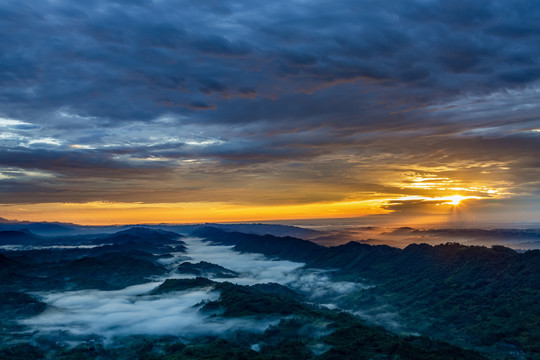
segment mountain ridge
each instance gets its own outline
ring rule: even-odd
[[[540,250],[531,250],[521,253],[502,246],[467,246],[456,243],[447,243],[434,246],[426,244],[412,244],[402,249],[394,248],[384,245],[371,245],[352,242],[342,245],[326,248],[301,239],[228,233],[222,232],[218,229],[200,229],[192,234],[219,244],[234,245],[234,250],[260,253],[270,257],[278,256],[283,259],[302,262],[308,267],[331,269],[334,279],[367,282],[375,286],[350,297],[348,305],[353,308],[377,308],[390,304],[401,312],[409,323],[415,324],[419,331],[433,334],[441,338],[454,337],[458,344],[483,347],[502,352],[510,348],[523,349],[528,353],[540,358],[540,305],[537,300],[540,296]],[[418,322],[418,318],[435,319],[424,324]],[[282,251],[276,251],[275,246],[282,246]]]

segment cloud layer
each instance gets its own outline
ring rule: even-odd
[[[194,289],[159,295],[148,295],[149,292],[161,284],[161,280],[114,291],[86,290],[41,294],[42,300],[49,305],[48,310],[37,316],[26,319],[22,322],[41,333],[56,331],[67,331],[67,335],[75,339],[93,335],[99,335],[109,339],[115,336],[144,335],[172,335],[187,338],[204,335],[223,335],[242,330],[246,331],[263,332],[269,325],[278,323],[281,318],[273,316],[255,319],[247,317],[235,318],[215,317],[198,311],[201,307],[196,305],[204,301],[213,301],[219,299],[220,293],[211,289]],[[194,263],[203,260],[217,264],[240,273],[240,277],[229,279],[213,279],[219,281],[228,281],[243,285],[251,285],[270,282],[284,284],[304,294],[310,300],[326,303],[335,308],[340,296],[365,288],[363,284],[340,281],[333,282],[325,271],[314,269],[300,269],[304,264],[281,260],[269,259],[260,254],[239,253],[226,246],[213,246],[196,238],[186,238],[187,254]],[[177,265],[185,260],[185,253],[178,253],[175,258],[176,262],[169,264],[171,272],[162,278],[174,278],[193,277],[178,273],[174,270]]]
[[[485,199],[485,204],[505,198],[514,203],[539,194],[538,165],[540,122],[538,118],[540,7],[536,1],[459,1],[411,0],[391,3],[367,0],[342,2],[338,5],[324,1],[291,1],[263,4],[246,1],[92,1],[81,3],[69,1],[5,1],[0,6],[0,54],[0,191],[4,204],[101,201],[159,203],[216,201],[253,206],[387,199],[398,199],[384,208],[398,211],[405,195],[433,198],[452,191]],[[454,184],[429,188],[409,186],[417,177],[435,176]]]

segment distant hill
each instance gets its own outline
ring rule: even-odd
[[[448,236],[456,236],[469,237],[493,239],[506,238],[533,239],[540,239],[540,229],[476,229],[472,228],[460,229],[454,229],[450,228],[442,229],[432,229],[422,230],[407,228],[411,232],[417,234],[443,235]]]
[[[102,235],[95,238],[92,242],[94,244],[106,244],[117,251],[136,250],[158,253],[166,253],[171,251],[182,252],[186,251],[185,243],[181,239],[183,236],[174,232],[157,229],[151,229],[140,227],[134,227],[129,229],[117,232],[110,235]]]
[[[287,236],[295,237],[304,239],[308,239],[321,236],[321,232],[315,230],[294,226],[274,224],[250,223],[244,224],[205,224],[205,226],[210,226],[229,232],[237,232],[260,235],[270,235],[282,237]]]
[[[254,252],[261,253],[267,256],[281,258],[301,262],[307,262],[319,257],[325,252],[327,248],[309,241],[292,237],[278,237],[271,235],[262,235],[248,234],[237,232],[229,232],[210,226],[206,226],[195,230],[191,235],[204,238],[218,244],[229,245],[234,245],[236,251],[247,252]]]
[[[7,230],[15,231],[19,231],[25,229],[29,230],[36,234],[41,235],[49,236],[68,235],[72,235],[78,232],[78,225],[72,224],[53,222],[34,222],[24,221],[8,220],[0,217],[0,230],[9,231]]]
[[[115,246],[114,250],[120,251],[125,250],[134,250],[151,251],[156,248],[170,245],[177,251],[185,251],[185,244],[181,239],[183,236],[174,232],[157,229],[151,229],[139,227],[134,227],[129,229],[110,234],[61,236],[57,235],[37,235],[28,229],[14,230],[0,230],[0,245],[42,246],[54,246],[101,245],[106,244],[111,246]],[[166,251],[171,251],[172,248]]]
[[[446,241],[456,241],[456,239],[467,239],[471,242],[480,245],[504,244],[515,249],[540,249],[540,229],[472,229],[438,229],[414,230],[410,232],[411,235],[438,239],[449,239]]]
[[[25,229],[20,231],[14,230],[10,230],[0,231],[0,245],[35,245],[40,243],[43,239],[40,237],[33,234]]]
[[[185,246],[185,243],[180,240],[183,236],[174,232],[157,229],[151,229],[143,227],[132,227],[126,230],[120,231],[113,234],[97,237],[95,241],[97,243],[110,243],[119,244],[129,242],[149,242],[163,244],[168,244],[172,242],[177,242]]]
[[[325,233],[310,229],[294,226],[274,224],[252,223],[230,224],[207,223],[205,224],[193,224],[185,225],[163,224],[156,225],[154,224],[131,225],[122,227],[143,227],[153,229],[159,229],[171,231],[183,234],[189,234],[201,228],[210,226],[216,228],[229,232],[240,232],[248,234],[284,236],[291,236],[300,238],[309,239],[323,235]]]

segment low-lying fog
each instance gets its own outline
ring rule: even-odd
[[[263,331],[271,324],[279,322],[279,318],[269,317],[265,319],[229,318],[212,317],[200,313],[195,305],[207,300],[215,300],[219,298],[219,293],[210,289],[202,289],[159,295],[147,295],[150,291],[156,287],[166,278],[192,278],[193,276],[178,273],[175,268],[185,260],[194,263],[205,261],[219,265],[239,273],[241,277],[229,279],[210,278],[217,281],[228,281],[242,285],[273,282],[288,286],[306,295],[307,299],[335,308],[341,296],[366,287],[362,284],[349,282],[331,282],[327,271],[302,268],[304,264],[288,261],[269,259],[259,254],[240,253],[233,250],[231,246],[216,246],[196,238],[184,238],[187,245],[187,253],[176,253],[174,259],[165,260],[171,272],[162,278],[153,280],[146,283],[115,291],[88,290],[38,294],[50,307],[43,313],[23,322],[38,332],[57,331],[65,331],[75,337],[96,334],[107,337],[141,334],[162,335],[171,335],[186,337],[208,334],[216,334],[238,330]]]
[[[540,224],[533,228],[497,228],[485,226],[477,228],[469,227],[464,228],[447,226],[443,224],[429,224],[421,227],[395,226],[371,226],[339,225],[310,226],[312,230],[317,230],[318,234],[308,239],[318,244],[326,246],[337,246],[353,241],[374,245],[388,245],[394,247],[403,248],[411,244],[426,243],[432,245],[450,242],[458,242],[464,245],[473,245],[489,247],[495,245],[502,245],[517,250],[529,250],[540,249]]]
[[[49,294],[44,297],[44,301],[53,307],[41,315],[24,321],[29,325],[40,331],[66,331],[75,336],[95,334],[107,337],[139,334],[160,335],[175,335],[192,336],[204,334],[213,334],[235,328],[239,329],[246,325],[251,328],[255,325],[249,322],[245,324],[237,320],[210,319],[198,313],[194,305],[205,299],[214,300],[219,299],[219,293],[206,290],[201,290],[154,296],[149,295],[141,296],[160,284],[156,282],[129,287],[118,291],[87,290]]]

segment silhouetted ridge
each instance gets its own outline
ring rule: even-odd
[[[203,227],[194,231],[191,235],[195,236],[205,238],[217,244],[228,245],[234,245],[234,249],[241,252],[250,252],[261,253],[270,257],[278,257],[294,261],[306,262],[313,258],[317,258],[325,253],[325,248],[312,242],[306,240],[290,237],[278,237],[270,235],[258,235],[235,232],[228,232],[212,227]]]
[[[334,279],[368,282],[378,286],[351,298],[350,307],[376,308],[390,304],[399,309],[402,317],[427,333],[445,338],[451,335],[457,343],[490,346],[522,348],[529,353],[540,355],[540,301],[540,249],[520,253],[502,246],[485,247],[481,246],[467,246],[456,243],[449,243],[433,246],[426,244],[412,244],[403,249],[394,248],[384,245],[371,245],[352,242],[339,246],[326,248],[304,240],[286,237],[281,238],[237,233],[227,233],[214,228],[204,228],[193,234],[220,244],[234,245],[235,250],[262,254],[305,263],[309,267],[333,269]],[[423,323],[417,319],[431,319]]]
[[[26,229],[16,231],[12,230],[0,231],[0,245],[33,245],[40,242],[41,238],[35,235]]]
[[[129,229],[117,232],[111,235],[97,238],[96,242],[122,243],[129,242],[150,242],[156,244],[168,244],[175,242],[185,245],[185,243],[180,240],[183,236],[173,232],[157,229],[150,229],[142,227],[134,227]]]
[[[0,230],[21,231],[25,229],[29,230],[36,234],[49,236],[50,235],[64,235],[76,232],[77,226],[71,224],[67,224],[52,222],[53,223],[45,222],[11,221],[4,219],[2,220],[0,217]]]
[[[241,224],[225,224],[207,223],[202,226],[208,227],[212,227],[229,232],[239,232],[248,234],[282,236],[290,236],[300,238],[312,238],[321,234],[319,231],[295,226],[276,224],[249,223]]]

